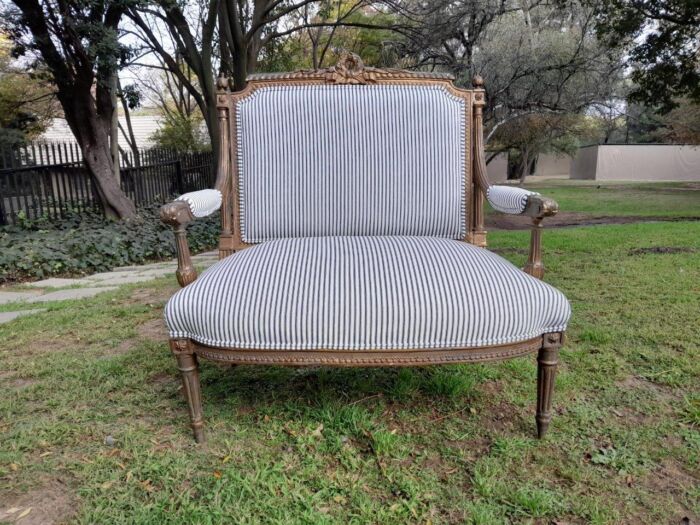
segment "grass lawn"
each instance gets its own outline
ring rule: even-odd
[[[176,288],[174,277],[124,288],[87,300],[54,304],[47,312],[0,325],[0,514],[9,508],[33,508],[24,519],[71,521],[78,523],[496,523],[679,523],[687,516],[693,524],[700,516],[700,222],[685,221],[554,229],[545,233],[546,280],[567,293],[574,311],[555,394],[556,413],[545,441],[534,439],[535,356],[501,363],[412,369],[296,369],[253,367],[224,368],[204,361],[202,378],[208,444],[196,447],[191,437],[174,359],[170,356],[161,319],[163,304]],[[620,190],[607,201],[625,203],[617,212],[648,216],[650,207],[660,214],[677,200],[649,193],[649,200],[638,201],[639,190]],[[523,264],[528,232],[490,232],[490,245],[511,260]],[[573,191],[561,186],[548,193],[560,199],[563,209],[597,212],[601,205],[592,186],[577,203]],[[676,214],[694,215],[691,200],[678,191]],[[16,510],[7,521],[27,510]]]
[[[674,183],[670,182],[658,183],[606,182],[546,179],[542,181],[530,178],[525,187],[541,193],[556,200],[560,205],[561,210],[566,213],[586,213],[594,215],[615,216],[679,217],[689,217],[700,218],[700,183]]]

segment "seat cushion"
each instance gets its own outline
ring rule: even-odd
[[[167,303],[165,316],[172,338],[189,338],[209,346],[248,349],[322,349],[351,350],[460,348],[496,345],[522,341],[550,332],[564,331],[570,315],[570,307],[564,295],[551,286],[526,274],[496,254],[461,241],[429,237],[311,237],[269,241],[233,254],[205,271],[195,282],[177,292]]]

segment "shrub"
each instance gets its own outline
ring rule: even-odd
[[[158,217],[158,206],[141,210],[138,219],[126,221],[110,221],[98,214],[72,215],[61,221],[51,222],[45,219],[24,222],[19,225],[0,228],[0,282],[9,282],[60,275],[84,275],[100,271],[108,271],[117,266],[136,264],[173,257],[175,253],[174,237],[171,228],[161,223]],[[213,248],[217,243],[220,226],[218,214],[192,222],[187,230],[191,251],[195,253]]]

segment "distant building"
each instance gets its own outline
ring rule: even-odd
[[[700,181],[700,145],[635,144],[628,145],[596,145],[580,148],[571,163],[571,179],[610,181]]]

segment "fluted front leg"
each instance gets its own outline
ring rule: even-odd
[[[170,347],[177,361],[178,367],[182,376],[183,391],[189,408],[191,424],[196,442],[200,443],[204,442],[202,401],[197,356],[194,354],[191,342],[187,339],[172,339],[170,342]]]
[[[552,417],[551,411],[553,394],[558,363],[559,351],[563,342],[563,333],[556,332],[543,335],[543,344],[538,353],[537,403],[536,418],[538,438],[542,438],[546,433]]]

